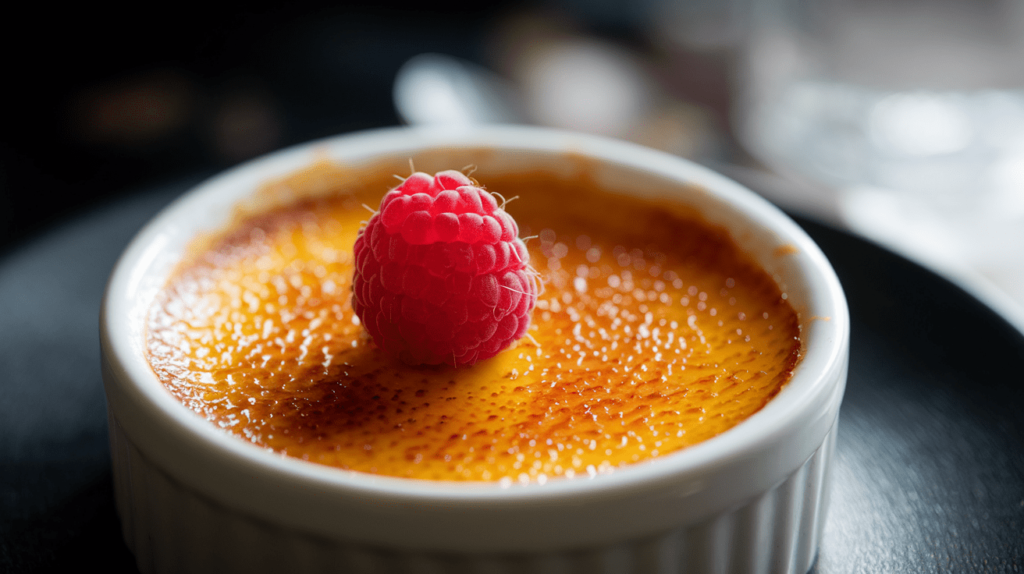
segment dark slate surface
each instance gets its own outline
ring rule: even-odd
[[[808,221],[801,222],[834,263],[848,295],[853,316],[850,378],[841,416],[831,507],[815,573],[931,572],[1020,572],[1024,567],[1024,353],[1024,337],[989,310],[951,284],[914,265],[858,239]],[[121,539],[113,502],[103,394],[99,372],[97,318],[104,283],[120,251],[144,222],[193,182],[184,180],[135,195],[66,224],[4,255],[0,266],[0,572],[68,571],[84,564],[98,565],[111,572],[135,572],[134,560]]]

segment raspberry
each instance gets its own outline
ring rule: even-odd
[[[475,185],[463,173],[449,169],[432,176],[418,171],[384,196],[379,209],[360,232],[354,245],[355,265],[352,302],[356,313],[380,350],[409,364],[431,364],[470,365],[493,356],[526,334],[538,290],[528,266],[529,256],[514,220],[496,202],[490,193]]]

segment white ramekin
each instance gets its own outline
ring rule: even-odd
[[[342,136],[289,149],[242,165],[199,186],[164,210],[135,237],[113,271],[101,315],[103,373],[107,397],[117,505],[125,538],[143,572],[624,572],[806,572],[813,563],[825,514],[837,416],[846,380],[850,322],[841,286],[823,253],[797,225],[770,204],[726,178],[676,157],[622,142],[537,128],[496,126],[458,130],[396,128]],[[343,471],[276,455],[216,428],[173,398],[155,376],[144,357],[143,316],[192,237],[225,226],[234,207],[264,182],[307,166],[324,156],[352,167],[389,158],[417,158],[417,169],[431,170],[476,163],[482,170],[586,170],[602,187],[629,194],[662,196],[696,208],[709,222],[728,228],[736,242],[772,274],[801,318],[803,352],[791,381],[764,409],[722,435],[682,451],[605,475],[507,487],[496,484],[409,480]]]

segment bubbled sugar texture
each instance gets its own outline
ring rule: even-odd
[[[353,285],[353,306],[368,333],[384,352],[409,364],[431,364],[470,365],[493,356],[526,334],[538,289],[528,265],[530,258],[513,219],[497,203],[493,196],[460,172],[449,169],[432,176],[418,171],[384,196],[378,209],[358,236],[354,248],[356,262]]]

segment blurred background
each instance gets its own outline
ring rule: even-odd
[[[567,0],[418,3],[394,0],[359,0],[336,3],[294,2],[287,5],[127,10],[77,4],[54,15],[45,7],[20,6],[6,22],[4,38],[6,99],[0,156],[0,255],[78,213],[167,181],[209,174],[281,147],[349,131],[411,123],[460,124],[497,121],[542,124],[629,139],[701,162],[743,181],[787,209],[862,234],[954,278],[1023,327],[1024,274],[1024,3],[1016,0],[634,0],[630,2]]]
[[[494,0],[487,2],[360,0],[328,3],[299,0],[282,5],[150,5],[115,9],[98,3],[16,5],[0,18],[4,81],[0,165],[0,572],[69,571],[91,561],[113,571],[136,572],[114,511],[98,353],[97,308],[108,272],[134,229],[175,195],[216,172],[282,147],[356,130],[407,124],[463,125],[499,121],[546,125],[628,139],[700,162],[746,184],[795,215],[833,259],[854,309],[850,383],[844,403],[830,524],[816,572],[1016,571],[1024,554],[1020,358],[1024,324],[1024,0]],[[835,229],[857,234],[947,276],[1009,321],[1006,325],[960,291],[905,261]]]

